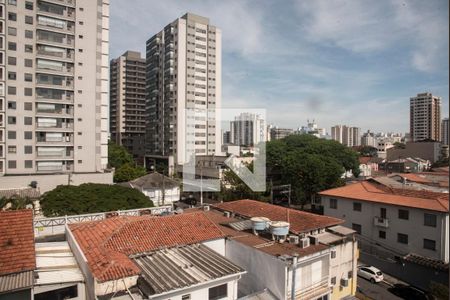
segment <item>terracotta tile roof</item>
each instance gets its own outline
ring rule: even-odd
[[[28,210],[6,211],[0,211],[0,275],[28,271],[36,270],[33,221],[33,217],[32,210],[26,209]]]
[[[406,179],[410,181],[418,183],[422,183],[426,184],[428,183],[432,183],[432,181],[426,178],[424,177],[426,176],[421,176],[417,174],[409,173],[405,173],[401,174],[395,174]]]
[[[361,181],[363,182],[354,183],[346,186],[328,190],[319,193],[319,195],[351,199],[381,203],[400,206],[417,208],[442,212],[448,212],[449,208],[449,194],[433,192],[405,189],[391,188],[378,184],[371,183],[367,181]]]
[[[222,231],[201,212],[168,216],[163,217],[145,216],[136,217],[130,216],[120,216],[98,221],[74,224],[68,225],[87,259],[89,267],[95,278],[100,282],[118,279],[139,274],[139,268],[129,259],[129,255],[150,251],[162,248],[198,243],[204,241],[224,237]]]
[[[362,156],[364,157],[359,157],[359,163],[361,164],[365,164],[367,165],[371,159],[373,157],[368,157]]]
[[[218,209],[225,210],[247,217],[266,217],[273,221],[285,221],[290,223],[290,231],[296,234],[340,224],[344,222],[343,220],[326,216],[318,215],[311,213],[283,207],[262,202],[253,200],[237,200],[239,201],[227,202],[215,205]]]

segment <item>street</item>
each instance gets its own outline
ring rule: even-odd
[[[390,292],[387,289],[391,287],[386,282],[382,282],[374,284],[364,278],[358,277],[357,281],[358,291],[365,296],[370,298],[373,299],[388,299],[399,300],[403,299],[394,295]]]

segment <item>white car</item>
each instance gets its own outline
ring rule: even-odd
[[[357,271],[357,275],[371,281],[373,283],[379,282],[383,281],[383,273],[378,269],[372,266],[360,266]]]

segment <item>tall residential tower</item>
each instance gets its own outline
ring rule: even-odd
[[[430,93],[421,93],[414,97],[410,98],[410,135],[413,142],[429,139],[440,141],[441,129],[441,98],[433,95]]]
[[[110,126],[111,140],[117,144],[122,145],[137,158],[143,158],[144,154],[144,146],[145,124],[146,120],[145,115],[145,60],[139,52],[127,51],[118,58],[111,60],[110,67]]]
[[[109,0],[29,0],[25,1],[3,0],[0,4],[0,174],[12,175],[21,174],[90,173],[102,172],[107,166],[108,110]]]
[[[175,165],[181,165],[189,161],[185,152],[187,131],[185,109],[192,109],[202,111],[221,108],[221,30],[210,24],[207,18],[188,13],[169,24],[147,41],[146,46],[147,112],[148,118],[146,126],[146,154],[162,157],[172,158]],[[199,117],[194,119],[195,143],[195,155],[213,155],[220,152],[221,147],[220,114],[218,111],[212,118]]]

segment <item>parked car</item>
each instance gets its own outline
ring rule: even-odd
[[[395,284],[394,286],[388,289],[388,291],[397,296],[403,299],[414,300],[425,300],[432,299],[432,297],[426,294],[426,293],[419,289],[412,286],[410,286],[402,284]]]
[[[378,269],[372,266],[359,266],[357,271],[357,275],[361,277],[371,281],[373,283],[381,282],[383,279],[383,273]]]

